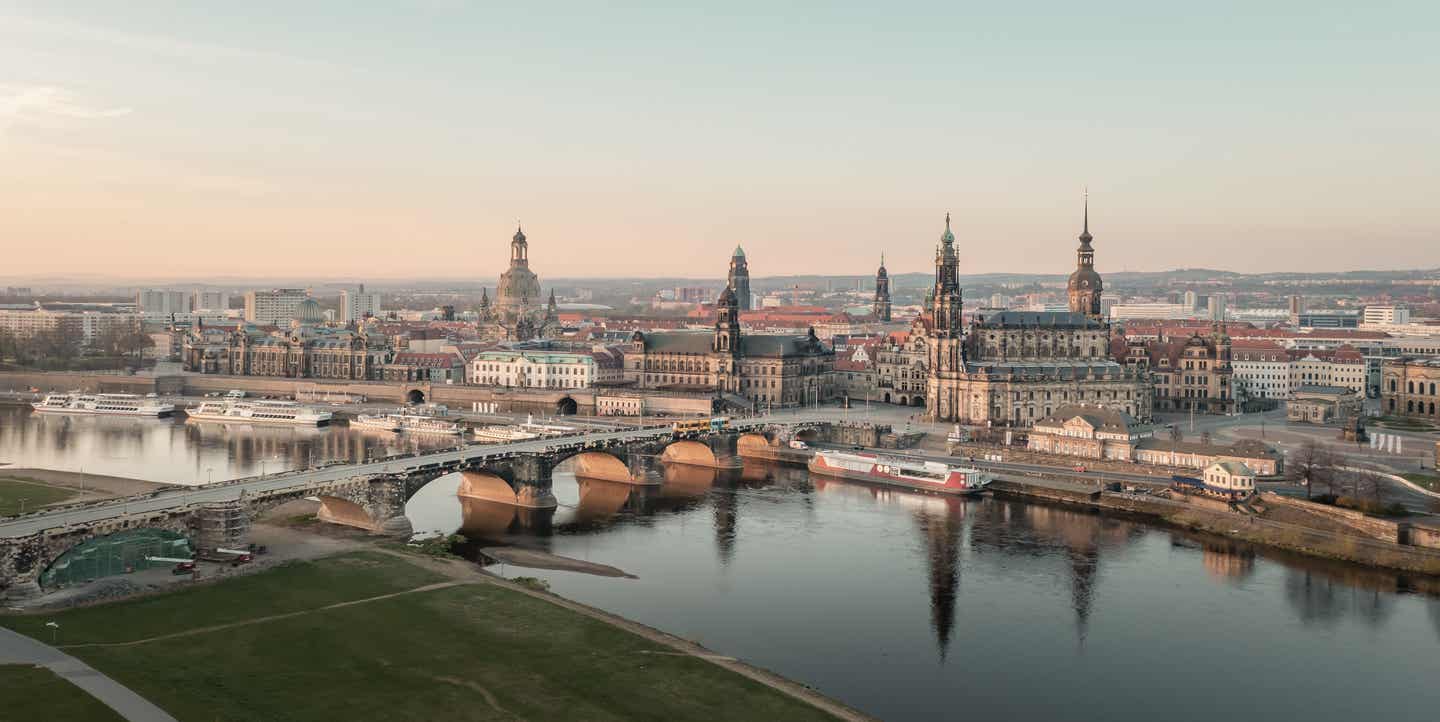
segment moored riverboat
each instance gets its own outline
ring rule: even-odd
[[[974,495],[984,490],[993,479],[993,475],[976,469],[951,465],[939,462],[868,453],[822,450],[817,452],[807,465],[811,473],[860,482],[881,484],[937,493],[960,495]]]
[[[204,401],[197,406],[187,408],[185,412],[189,419],[199,421],[235,422],[265,424],[283,424],[315,426],[327,424],[333,416],[330,411],[304,406],[294,402],[262,400],[252,401],[228,400]]]
[[[145,397],[133,394],[87,393],[72,393],[62,394],[49,394],[41,401],[30,404],[35,411],[47,413],[90,414],[152,417],[166,416],[174,412],[175,408],[173,404],[155,397]]]

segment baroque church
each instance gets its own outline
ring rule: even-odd
[[[1093,237],[1088,230],[1088,201],[1077,256],[1077,266],[1067,282],[1068,312],[1003,311],[974,317],[967,328],[962,322],[963,294],[958,282],[958,252],[948,213],[935,258],[935,284],[920,323],[928,337],[927,415],[932,419],[977,425],[1027,427],[1062,406],[1086,404],[1122,412],[1145,422],[1151,417],[1153,386],[1145,370],[1120,364],[1109,355],[1111,330],[1101,311],[1102,279],[1094,267]]]
[[[508,269],[500,275],[495,299],[493,304],[484,288],[478,308],[480,330],[485,339],[495,341],[524,341],[555,336],[558,332],[558,311],[553,288],[547,302],[541,303],[541,288],[538,277],[530,268],[528,257],[528,239],[519,226],[510,243],[510,260]]]

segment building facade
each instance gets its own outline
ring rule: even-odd
[[[600,376],[596,359],[589,353],[516,350],[483,351],[471,359],[469,367],[469,383],[516,388],[566,388],[571,389],[588,388],[595,384]]]
[[[1440,359],[1407,357],[1387,361],[1383,364],[1381,386],[1381,407],[1384,414],[1414,418],[1440,423],[1440,386]]]
[[[358,323],[369,317],[379,317],[381,312],[381,294],[373,292],[366,292],[363,283],[356,289],[341,289],[339,321],[343,324]]]
[[[1068,283],[1069,311],[1008,311],[975,316],[966,334],[960,323],[963,305],[958,279],[958,261],[948,215],[937,252],[935,284],[923,324],[927,333],[928,363],[925,402],[928,416],[934,420],[989,425],[1030,426],[1062,407],[1082,403],[1124,413],[1145,422],[1151,417],[1152,387],[1146,370],[1117,362],[1110,355],[1110,328],[1101,315],[1102,281],[1094,268],[1093,236],[1088,232],[1088,203],[1077,255],[1077,266]]]
[[[737,295],[728,286],[717,301],[717,317],[712,331],[636,332],[625,352],[625,380],[638,388],[718,393],[735,405],[757,408],[801,405],[828,401],[834,397],[834,353],[811,332],[805,335],[744,334],[739,321]]]
[[[309,298],[309,293],[304,289],[272,289],[246,291],[245,298],[244,319],[250,323],[258,325],[277,326],[289,322],[295,315],[301,303]]]
[[[1059,408],[1055,413],[1036,421],[1028,435],[1028,448],[1032,451],[1095,459],[1130,461],[1134,459],[1134,449],[1139,442],[1154,435],[1149,425],[1139,423],[1133,416],[1104,407],[1081,405],[1070,405]]]
[[[1236,412],[1230,340],[1221,323],[1213,325],[1211,335],[1205,336],[1195,332],[1185,339],[1163,339],[1147,343],[1150,370],[1154,388],[1154,409],[1160,411],[1228,414]]]

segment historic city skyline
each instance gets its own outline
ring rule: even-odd
[[[313,277],[489,276],[492,257],[517,216],[541,239],[534,261],[555,277],[688,275],[712,249],[752,248],[764,257],[765,275],[861,273],[884,249],[892,274],[926,271],[935,217],[949,210],[968,253],[963,272],[1065,272],[1082,187],[1088,183],[1112,272],[1203,266],[1234,270],[1390,269],[1434,265],[1435,100],[1425,91],[1437,68],[1420,20],[1397,26],[1387,16],[1313,7],[1230,22],[1219,8],[1177,23],[1123,3],[1051,8],[1042,13],[918,4],[785,11],[735,5],[723,15],[686,10],[547,13],[436,1],[413,10],[319,5],[274,24],[264,5],[139,8],[119,3],[76,10],[31,2],[0,14],[0,155],[9,171],[0,181],[0,235],[13,250],[6,275],[77,273],[265,274],[278,265],[309,268]],[[416,246],[467,260],[437,269]]]

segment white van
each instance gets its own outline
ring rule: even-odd
[[[246,397],[246,392],[243,390],[234,389],[229,391],[225,394],[225,398],[230,399],[242,399]]]

